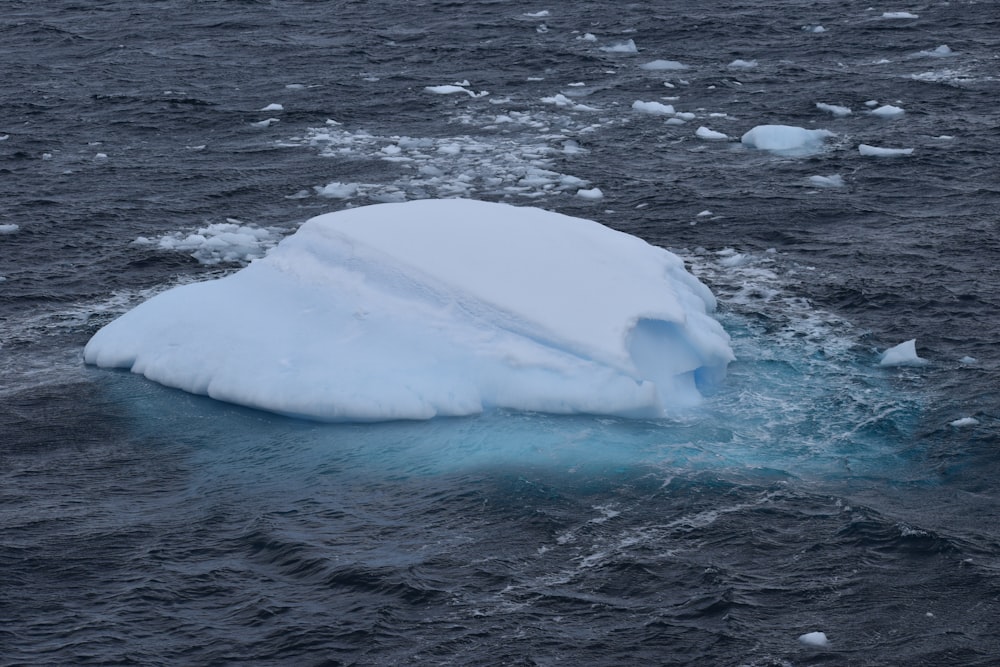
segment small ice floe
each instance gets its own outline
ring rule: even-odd
[[[280,120],[276,118],[268,118],[261,121],[251,123],[254,127],[266,128],[272,125],[280,122]]]
[[[291,84],[286,84],[285,88],[289,90],[302,90],[306,88],[305,84],[293,83]]]
[[[964,418],[956,419],[948,424],[953,427],[959,428],[978,425],[980,423],[979,420],[973,417],[962,417]]]
[[[911,339],[886,350],[882,353],[879,365],[888,367],[895,366],[922,366],[928,364],[927,360],[917,356],[915,345],[915,339]]]
[[[905,114],[905,110],[900,107],[889,105],[883,105],[876,108],[871,111],[871,114],[884,118],[896,118]]]
[[[263,256],[267,250],[277,244],[282,236],[281,230],[274,228],[263,228],[230,218],[224,223],[217,223],[208,225],[188,234],[181,232],[167,234],[157,240],[139,236],[133,243],[137,245],[152,245],[161,250],[176,251],[188,253],[202,264],[213,265],[222,262],[245,263],[255,258]]]
[[[879,157],[890,157],[907,156],[913,153],[914,148],[887,148],[877,147],[861,143],[858,147],[859,151],[862,156]]]
[[[605,196],[599,188],[595,187],[590,189],[581,189],[577,191],[576,195],[581,198],[591,200],[600,200]]]
[[[817,187],[832,188],[837,188],[844,187],[845,184],[842,177],[838,174],[832,174],[828,176],[814,175],[808,178],[809,183]]]
[[[802,30],[806,32],[816,33],[817,34],[826,32],[826,29],[821,25],[802,25]]]
[[[799,636],[798,641],[804,645],[816,647],[826,647],[829,643],[828,639],[824,632],[810,632]]]
[[[265,112],[270,112],[283,111],[284,109],[283,105],[276,103],[271,103],[259,110]]]
[[[783,125],[759,125],[746,132],[741,138],[741,142],[749,147],[786,155],[805,155],[818,151],[822,146],[825,139],[837,135],[825,129],[808,129],[799,127]]]
[[[712,216],[713,212],[710,210],[704,210],[700,212],[699,212],[696,217],[705,217]]]
[[[865,102],[865,106],[872,108],[877,107],[880,103],[876,100],[869,100]]]
[[[852,114],[852,110],[848,107],[837,105],[822,103],[817,103],[816,108],[822,111],[826,111],[836,117],[844,117]]]
[[[436,94],[445,95],[460,93],[464,93],[474,98],[488,95],[488,91],[480,91],[478,94],[467,87],[471,84],[467,80],[458,83],[424,87],[424,91]]]
[[[356,183],[331,182],[324,186],[319,186],[315,187],[317,195],[328,198],[337,199],[346,199],[352,197],[357,193],[359,185]]]
[[[589,32],[577,37],[578,40],[583,41],[588,41],[590,42],[597,41],[597,36]]]
[[[705,140],[718,141],[729,141],[729,136],[721,132],[712,130],[704,126],[700,126],[695,133],[697,137]]]
[[[915,19],[919,18],[919,15],[904,11],[898,11],[896,12],[884,12],[881,17],[884,19],[898,20],[896,19]]]
[[[976,358],[969,356],[964,356],[958,360],[963,364],[969,365],[977,363],[978,360]]]
[[[102,162],[108,160],[108,155],[105,153],[100,152],[102,153],[99,153],[95,154],[94,158],[93,158],[95,162]]]
[[[673,106],[653,101],[648,102],[636,100],[632,105],[632,109],[641,113],[656,115],[673,115],[676,113]]]
[[[630,39],[624,42],[620,42],[607,46],[599,47],[601,51],[611,53],[638,53],[638,50],[634,40]]]
[[[758,60],[749,60],[737,59],[730,62],[727,67],[731,69],[752,69],[758,66]]]
[[[19,230],[19,225],[15,224],[0,224],[0,235],[9,235],[14,233]]]
[[[551,14],[549,10],[542,10],[535,12],[530,12],[522,15],[528,18],[542,18],[547,17]]]
[[[586,105],[577,103],[560,93],[550,97],[541,98],[542,103],[551,104],[560,107],[567,108],[578,111],[596,111],[596,108]]]
[[[4,141],[8,140],[10,135],[8,134],[3,134],[5,135],[0,135],[0,141]]]
[[[954,55],[954,51],[947,45],[941,45],[932,50],[927,50],[921,51],[916,55],[927,57],[946,57]]]
[[[639,65],[640,69],[651,71],[675,71],[688,69],[688,66],[678,61],[658,59]]]

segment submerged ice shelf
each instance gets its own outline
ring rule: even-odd
[[[466,200],[426,200],[356,208],[313,218],[264,257],[226,278],[174,288],[147,301],[97,332],[85,349],[86,362],[100,366],[128,368],[162,384],[245,406],[327,421],[372,421],[476,414],[490,408],[653,417],[699,402],[702,390],[720,381],[733,357],[728,336],[711,314],[716,301],[708,288],[686,271],[681,258],[636,238],[589,221],[536,209]]]

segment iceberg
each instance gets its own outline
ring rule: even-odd
[[[821,148],[824,140],[837,135],[825,129],[808,129],[799,127],[783,125],[758,125],[747,132],[740,138],[743,144],[760,150],[764,150],[785,155],[806,155],[815,152]]]
[[[694,405],[723,378],[733,355],[727,334],[712,314],[716,302],[710,290],[686,270],[679,256],[594,222],[533,208],[455,199],[378,204],[317,216],[242,270],[218,279],[175,287],[151,298],[99,330],[85,346],[85,362],[102,367],[125,368],[167,386],[262,410],[325,421],[376,421],[470,415],[493,409],[656,418]]]

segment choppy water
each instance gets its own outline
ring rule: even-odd
[[[603,3],[439,2],[8,2],[0,15],[0,194],[0,664],[416,664],[993,665],[999,661],[1000,571],[998,383],[1000,152],[1000,15],[994,2],[919,3],[911,6],[804,2]],[[714,290],[738,355],[725,388],[684,419],[649,422],[504,413],[416,424],[320,425],[275,417],[164,389],[135,376],[83,367],[81,348],[99,326],[159,289],[232,271],[313,215],[367,202],[443,196],[504,200],[590,218],[678,251]],[[825,128],[838,134],[817,156],[780,157],[694,136],[699,125],[735,137],[763,122]],[[928,366],[881,369],[878,352],[913,337]],[[681,125],[632,110],[634,101],[657,101],[694,116]],[[862,157],[859,144],[915,149],[904,159]],[[868,101],[902,107],[899,119],[872,116]],[[685,70],[646,71],[638,65],[659,59],[680,61]],[[811,630],[827,633],[827,647],[804,646],[796,638]],[[466,82],[469,93],[433,94],[426,87]],[[819,188],[808,177],[835,175],[843,187]],[[849,106],[853,114],[836,118],[815,103]],[[597,202],[574,194],[592,186],[605,193]],[[631,39],[639,53],[603,51]]]

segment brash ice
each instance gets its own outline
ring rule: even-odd
[[[262,258],[228,277],[174,288],[154,297],[99,330],[85,347],[85,361],[99,366],[128,368],[164,385],[255,408],[327,421],[371,421],[475,414],[489,408],[652,417],[698,403],[704,391],[722,379],[733,355],[727,334],[711,314],[716,303],[709,289],[688,272],[677,255],[597,223],[537,209],[467,200],[423,200],[350,209],[313,218]]]

